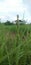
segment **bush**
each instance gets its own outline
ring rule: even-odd
[[[13,25],[13,23],[11,23],[11,22],[7,20],[4,24],[7,25]]]

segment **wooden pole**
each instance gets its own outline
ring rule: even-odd
[[[19,15],[17,15],[17,42],[16,46],[18,46],[19,42]]]

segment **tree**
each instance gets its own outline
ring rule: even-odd
[[[13,25],[13,23],[12,23],[8,20],[3,24],[8,25]]]

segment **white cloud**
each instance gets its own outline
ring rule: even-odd
[[[23,0],[1,0],[0,3],[0,18],[4,19],[3,20],[8,18],[10,20],[11,19],[12,20],[16,19],[16,15],[19,14],[21,19],[22,19],[24,11],[25,11],[25,15],[24,15],[26,19],[30,17],[28,17],[29,15],[29,11],[28,13],[27,7],[23,2]]]
[[[5,0],[3,2],[0,2],[0,13],[1,13],[1,16],[0,17],[4,18],[4,17],[9,16],[11,17],[11,13],[12,13],[12,17],[14,18],[13,13],[14,13],[14,15],[18,14],[20,12],[22,13],[23,12],[23,4],[22,4],[22,0],[20,1],[19,0]],[[16,12],[14,13],[14,12]],[[17,13],[15,14],[15,13]]]
[[[29,23],[31,20],[31,0],[23,0],[24,6],[27,10],[26,13],[26,20],[27,18]]]

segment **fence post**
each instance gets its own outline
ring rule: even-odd
[[[17,15],[17,42],[16,46],[18,46],[19,42],[19,15]]]
[[[19,15],[17,15],[17,34],[19,34]]]

